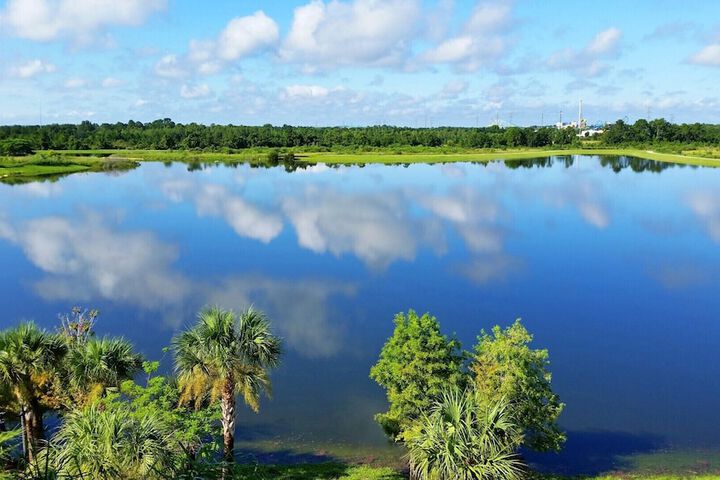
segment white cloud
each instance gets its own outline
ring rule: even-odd
[[[15,227],[0,216],[0,237],[19,246],[32,264],[46,275],[33,285],[39,296],[45,299],[71,302],[105,300],[137,306],[167,315],[175,328],[183,318],[183,312],[192,311],[204,305],[215,304],[238,310],[254,305],[268,313],[288,346],[307,357],[331,357],[340,351],[343,339],[343,327],[330,307],[333,297],[354,295],[356,288],[344,282],[309,279],[279,280],[262,276],[238,276],[214,281],[194,280],[175,270],[173,266],[178,257],[178,247],[163,242],[150,232],[125,232],[111,228],[96,215],[81,220],[52,217],[39,218]]]
[[[283,221],[280,216],[268,211],[263,210],[251,204],[239,196],[234,195],[223,186],[209,183],[201,184],[194,182],[175,180],[169,180],[161,183],[161,190],[165,196],[175,203],[189,199],[194,202],[199,215],[222,217],[234,230],[240,236],[257,240],[267,244],[278,236],[283,228]]]
[[[182,277],[169,271],[168,266],[177,256],[177,249],[158,241],[154,235],[147,233],[124,233],[111,231],[99,218],[91,216],[83,220],[71,222],[63,217],[46,217],[30,221],[18,228],[13,228],[6,237],[18,244],[24,251],[28,259],[49,276],[36,284],[37,291],[43,298],[68,298],[84,300],[94,296],[117,301],[128,301],[148,307],[181,300],[189,285]]]
[[[64,83],[64,87],[70,89],[74,89],[84,87],[87,83],[84,79],[76,77],[75,77],[67,79]]]
[[[250,16],[234,18],[221,33],[217,41],[217,52],[219,57],[224,60],[231,61],[250,55],[274,45],[279,39],[279,32],[278,25],[262,11],[258,11]]]
[[[257,276],[229,278],[217,285],[210,286],[206,294],[208,304],[215,304],[239,310],[253,304],[267,313],[288,345],[305,356],[312,358],[324,358],[333,356],[341,350],[343,338],[342,324],[338,321],[340,317],[330,310],[331,299],[336,296],[348,297],[355,294],[355,287],[336,281],[306,280],[298,281],[278,280]]]
[[[411,42],[417,33],[421,15],[421,8],[418,0],[356,0],[349,2],[334,0],[327,3],[321,0],[315,0],[295,9],[291,30],[284,40],[279,56],[286,62],[303,64],[308,71],[351,65],[382,66],[398,66],[403,64],[409,55]]]
[[[189,99],[193,99],[206,97],[211,94],[211,90],[207,84],[202,84],[200,85],[183,85],[180,90],[180,94],[182,98]]]
[[[613,52],[617,47],[623,33],[617,28],[611,27],[597,34],[586,48],[586,53],[593,55],[602,55]]]
[[[9,72],[11,76],[23,79],[30,78],[43,73],[51,73],[56,71],[55,65],[43,61],[39,59],[34,59],[10,68]]]
[[[188,75],[188,72],[185,66],[179,58],[176,55],[170,54],[162,57],[155,65],[154,69],[156,74],[161,77],[177,79]]]
[[[167,0],[125,0],[121,1],[109,0],[8,0],[0,14],[0,27],[10,34],[21,38],[38,41],[48,41],[67,38],[85,44],[104,28],[115,26],[136,26],[141,24],[152,14],[165,8]]]
[[[689,60],[690,62],[695,64],[702,65],[720,67],[720,43],[708,45],[698,52],[692,55]]]
[[[696,192],[688,196],[687,203],[696,217],[703,225],[712,240],[716,242],[720,243],[720,194],[708,191]]]
[[[250,16],[232,18],[215,40],[191,40],[186,54],[180,56],[173,54],[163,56],[155,65],[155,73],[161,77],[174,78],[180,78],[195,73],[202,75],[212,75],[219,72],[230,63],[269,50],[279,42],[279,28],[276,22],[260,10]]]
[[[316,98],[327,97],[331,90],[323,86],[313,85],[290,85],[283,89],[284,98]]]
[[[444,98],[455,98],[464,93],[468,90],[469,83],[464,80],[454,80],[447,83],[443,88],[440,95]]]
[[[428,63],[446,63],[455,64],[456,68],[465,71],[475,71],[502,56],[509,48],[509,42],[507,34],[512,24],[512,6],[510,1],[502,1],[500,2],[481,2],[477,4],[471,16],[465,24],[461,32],[457,35],[446,39],[422,55],[422,59]]]
[[[603,74],[609,69],[609,65],[602,60],[604,60],[618,55],[622,36],[622,32],[617,28],[611,27],[596,34],[593,38],[585,47],[580,50],[572,48],[568,48],[558,51],[551,55],[547,62],[548,67],[554,70],[566,70],[575,73],[584,77],[595,77]]]
[[[586,223],[598,229],[606,229],[611,223],[611,217],[598,184],[594,182],[581,177],[582,172],[567,179],[565,184],[546,190],[543,194],[545,201],[551,205],[557,207],[563,207],[568,204],[574,207]]]
[[[112,88],[120,86],[123,84],[123,81],[119,79],[112,77],[107,77],[102,80],[101,84],[103,88]]]
[[[317,253],[329,252],[337,256],[349,253],[353,254],[373,268],[382,270],[396,260],[412,260],[415,256],[419,243],[430,230],[421,228],[409,218],[402,199],[396,195],[386,192],[380,195],[350,195],[337,192],[309,189],[303,197],[288,198],[283,201],[283,210],[296,230],[299,245]]]

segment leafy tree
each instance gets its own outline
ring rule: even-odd
[[[74,478],[112,479],[119,478],[131,480],[172,478],[176,467],[175,456],[178,452],[171,440],[171,433],[168,428],[159,418],[146,414],[136,415],[126,409],[104,409],[95,404],[88,407],[70,412],[64,419],[64,423],[55,439],[58,452],[55,462],[59,473]]]
[[[44,438],[43,414],[46,407],[42,399],[52,387],[59,365],[67,350],[66,344],[56,335],[49,333],[28,322],[20,324],[16,328],[0,332],[0,382],[10,386],[13,398],[20,410],[24,438],[27,443],[29,460],[33,459],[38,447],[38,442]]]
[[[124,339],[110,338],[91,338],[84,341],[70,343],[68,353],[63,362],[63,367],[65,380],[69,386],[68,393],[73,404],[80,405],[90,403],[104,395],[107,387],[118,387],[124,380],[131,379],[140,369],[142,365],[142,356],[134,352],[131,344]]]
[[[236,416],[236,394],[241,394],[246,404],[254,411],[258,412],[261,393],[269,394],[271,387],[269,370],[279,364],[281,351],[279,338],[272,334],[268,320],[262,312],[249,308],[237,316],[233,312],[211,307],[200,312],[197,324],[179,335],[173,342],[182,400],[194,400],[198,406],[207,398],[220,400],[224,459],[229,463],[234,461],[234,435]]]
[[[33,148],[31,142],[25,139],[12,138],[0,141],[0,155],[19,156],[24,156],[29,155],[33,152]]]
[[[394,319],[395,327],[393,334],[384,345],[377,363],[372,368],[369,376],[385,389],[390,407],[387,412],[376,415],[376,419],[390,437],[401,440],[403,432],[431,406],[435,400],[445,389],[462,384],[463,377],[462,370],[463,357],[460,351],[460,343],[441,334],[438,320],[427,313],[419,317],[415,311],[411,310],[406,314],[402,313],[397,314]]]
[[[532,349],[530,345],[533,338],[518,319],[514,324],[503,330],[498,326],[494,327],[491,333],[482,332],[475,347],[471,370],[474,376],[474,386],[479,401],[487,405],[495,405],[503,399],[507,401],[526,437],[524,443],[527,447],[540,451],[559,450],[565,441],[565,436],[557,424],[557,420],[564,407],[559,398],[552,390],[548,350]]]
[[[517,452],[522,438],[522,429],[517,426],[510,404],[503,400],[493,404],[479,402],[473,392],[456,390],[445,391],[441,397],[405,435],[412,480],[492,480],[496,479],[513,480],[524,478],[525,468]]]
[[[109,408],[127,408],[137,415],[147,415],[158,419],[173,432],[173,441],[181,451],[185,453],[187,469],[196,467],[196,461],[212,458],[212,453],[208,450],[214,448],[213,439],[219,431],[217,427],[220,417],[218,407],[204,404],[201,408],[192,408],[182,404],[177,383],[173,377],[153,375],[159,366],[159,362],[144,362],[143,367],[148,376],[144,386],[132,380],[123,382],[118,392],[109,396],[103,403]]]

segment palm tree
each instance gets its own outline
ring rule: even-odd
[[[486,480],[497,479],[516,480],[523,477],[524,467],[517,451],[522,439],[522,431],[512,418],[508,403],[504,399],[490,407],[478,402],[474,393],[452,390],[443,394],[441,398],[432,408],[430,412],[422,416],[417,425],[405,434],[412,480]]]
[[[100,409],[98,404],[70,412],[66,417],[62,427],[54,439],[59,450],[54,462],[62,478],[125,479],[147,479],[174,478],[175,464],[177,451],[168,428],[156,417],[148,413],[134,414],[125,409],[109,410]]]
[[[41,398],[44,389],[52,382],[56,370],[67,350],[63,341],[57,336],[40,329],[33,323],[23,323],[13,329],[0,332],[0,381],[10,386],[11,393],[20,408],[24,439],[27,443],[29,460],[33,460],[38,441],[44,438],[43,413]]]
[[[227,463],[233,462],[236,396],[241,393],[246,404],[255,412],[259,411],[260,393],[270,394],[271,385],[268,371],[279,364],[281,351],[279,338],[272,334],[268,320],[262,312],[249,308],[237,316],[231,311],[222,310],[217,307],[209,307],[200,312],[197,324],[179,335],[173,341],[176,358],[176,368],[183,401],[195,400],[197,406],[209,397],[211,401],[220,399],[223,434],[223,454]]]
[[[124,380],[132,379],[133,375],[139,371],[142,365],[142,356],[134,352],[131,344],[124,339],[112,338],[89,338],[86,342],[71,343],[64,364],[66,377],[70,387],[70,394],[72,402],[81,405],[91,402],[101,396],[107,387],[117,387]]]

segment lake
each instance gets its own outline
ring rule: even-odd
[[[560,422],[570,435],[564,455],[530,457],[551,470],[580,471],[618,467],[618,456],[667,449],[702,451],[720,450],[720,360],[720,169],[697,168],[627,159],[576,156],[509,163],[344,167],[313,166],[303,170],[213,166],[189,173],[187,164],[148,163],[124,174],[78,174],[52,182],[0,186],[0,296],[3,328],[29,318],[50,329],[58,324],[57,316],[77,304],[100,309],[99,334],[123,335],[150,359],[163,359],[166,369],[173,363],[162,350],[178,330],[193,321],[196,310],[209,303],[239,309],[252,304],[268,313],[285,344],[283,364],[273,375],[274,399],[264,402],[259,416],[241,408],[238,435],[248,441],[274,440],[282,451],[286,445],[342,444],[381,449],[388,444],[372,416],[386,408],[383,391],[367,377],[392,327],[393,315],[411,308],[437,316],[446,334],[454,334],[470,349],[481,329],[508,325],[520,316],[535,338],[535,346],[549,349],[554,387],[567,405]]]

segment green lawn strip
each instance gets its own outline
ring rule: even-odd
[[[63,151],[46,152],[26,157],[0,157],[0,180],[18,177],[43,177],[81,172],[114,169],[113,165],[131,169],[135,162],[146,161],[201,163],[247,163],[267,166],[267,154],[271,149],[262,150],[254,149],[237,153],[226,153],[183,151],[122,150]],[[522,160],[555,156],[583,155],[627,156],[663,162],[715,167],[720,166],[720,159],[693,155],[710,152],[705,150],[690,150],[683,154],[667,153],[631,148],[614,149],[600,148],[582,148],[553,150],[529,149],[486,151],[466,151],[462,153],[439,153],[435,151],[424,153],[397,153],[389,148],[386,152],[356,153],[337,153],[319,152],[297,153],[297,163],[322,163],[330,165],[398,164],[469,162],[487,162],[495,160]]]
[[[628,149],[569,149],[565,150],[514,150],[476,153],[426,154],[380,154],[376,153],[358,154],[311,153],[300,156],[300,160],[314,162],[330,164],[367,164],[378,163],[385,164],[408,163],[434,163],[457,162],[486,162],[496,160],[521,160],[545,157],[575,155],[585,155],[626,156],[664,162],[716,167],[720,165],[720,160],[716,159],[676,154],[654,152],[650,150]]]
[[[311,163],[342,164],[369,164],[373,163],[386,164],[421,163],[465,162],[477,161],[484,162],[495,160],[516,160],[568,155],[595,155],[628,156],[658,161],[706,166],[720,166],[720,158],[698,156],[706,150],[689,150],[683,154],[657,152],[651,149],[625,148],[576,148],[572,149],[527,149],[489,150],[461,150],[457,152],[445,153],[440,149],[419,153],[405,153],[400,149],[388,149],[382,152],[352,153],[336,152],[297,152],[298,161]],[[270,149],[254,149],[238,153],[225,153],[182,151],[124,150],[59,151],[54,153],[62,155],[90,154],[101,156],[111,156],[141,161],[170,161],[229,162],[233,161],[257,163],[265,163],[265,158]],[[294,149],[281,149],[286,152]]]
[[[389,467],[376,467],[364,465],[348,465],[340,463],[324,463],[320,464],[282,465],[237,465],[232,478],[236,480],[395,480],[407,480],[407,474]],[[708,474],[644,474],[619,472],[613,474],[597,476],[568,476],[544,474],[531,474],[527,480],[679,480],[686,479],[709,480],[720,480],[720,475]]]
[[[7,167],[0,167],[0,180],[15,177],[38,177],[59,175],[86,171],[90,170],[91,166],[78,164],[53,166],[41,165],[31,165]]]
[[[353,466],[335,463],[326,463],[324,464],[309,464],[280,466],[242,465],[237,467],[232,478],[236,480],[406,480],[405,476],[392,468],[384,467],[374,467],[361,465]]]
[[[270,454],[281,451],[292,456],[301,457],[315,457],[319,459],[327,459],[353,465],[369,465],[383,467],[402,468],[404,464],[405,448],[397,444],[388,443],[384,446],[376,446],[339,442],[294,442],[285,440],[256,440],[249,442],[236,442],[237,448],[241,451],[256,452],[266,454]]]
[[[87,171],[100,171],[123,170],[137,167],[137,162],[118,158],[96,157],[79,157],[67,155],[58,155],[50,157],[38,155],[23,157],[0,157],[0,181],[8,182],[14,179],[52,177]]]

